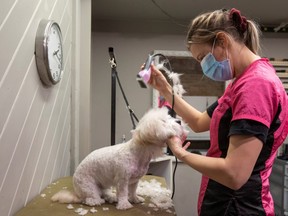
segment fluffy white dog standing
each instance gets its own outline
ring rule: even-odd
[[[150,159],[163,155],[163,147],[166,147],[166,142],[170,137],[174,135],[182,137],[187,135],[187,131],[175,119],[169,116],[166,108],[155,108],[150,110],[142,117],[135,130],[132,131],[132,139],[125,143],[106,147],[96,150],[91,153],[80,163],[75,172],[73,178],[73,182],[75,193],[62,191],[59,192],[52,197],[52,201],[58,201],[62,203],[83,203],[92,206],[104,204],[105,200],[110,201],[117,201],[117,209],[127,209],[132,207],[131,203],[138,203],[144,201],[143,198],[136,195],[136,191],[139,179],[146,174],[149,167]],[[111,188],[111,186],[115,186],[117,199],[112,197],[107,194],[105,189]]]

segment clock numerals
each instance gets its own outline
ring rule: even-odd
[[[54,82],[58,82],[61,79],[60,74],[62,70],[63,59],[62,58],[62,54],[61,37],[60,39],[58,28],[57,30],[56,26],[52,26],[51,33],[50,38],[49,36],[50,41],[49,44],[51,48],[51,51],[49,51],[50,57],[50,61],[49,63],[50,67],[51,71],[50,69],[51,78],[52,78]]]
[[[59,81],[61,73],[61,70],[57,71],[59,70],[54,71],[54,73],[51,69],[50,73],[51,71],[52,78],[55,82]]]
[[[38,27],[35,44],[35,49],[37,69],[41,80],[45,85],[50,86],[54,85],[60,81],[62,77],[63,63],[63,54],[62,37],[60,27],[55,21],[51,20],[41,20]]]
[[[53,80],[57,80],[55,73],[52,73]]]

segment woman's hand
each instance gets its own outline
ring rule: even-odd
[[[188,142],[183,146],[185,140],[180,140],[182,139],[177,136],[173,136],[168,140],[167,145],[168,145],[170,149],[177,158],[181,159],[185,157],[185,156],[189,154],[189,152],[185,150],[190,146],[190,142]]]
[[[151,74],[150,79],[148,83],[151,86],[155,89],[159,91],[160,94],[165,96],[167,94],[171,94],[171,90],[172,88],[168,82],[163,74],[153,65],[151,65],[150,70],[151,70]]]

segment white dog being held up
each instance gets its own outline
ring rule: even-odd
[[[64,191],[63,190],[57,193],[52,197],[52,201],[57,201],[61,203],[83,203],[90,206],[100,205],[106,202],[118,202],[116,208],[123,210],[133,207],[131,203],[139,203],[145,200],[141,197],[137,196],[136,191],[139,179],[147,173],[151,159],[154,159],[163,155],[163,148],[167,146],[166,143],[171,136],[178,136],[182,138],[186,138],[187,132],[184,127],[184,123],[180,124],[177,120],[169,115],[167,108],[155,108],[148,111],[140,120],[135,130],[132,131],[132,139],[125,143],[98,149],[89,154],[80,164],[77,168],[73,176],[74,192]],[[113,185],[116,189],[116,197],[111,197],[106,189],[110,189]]]

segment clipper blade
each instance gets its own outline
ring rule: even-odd
[[[137,75],[136,80],[137,80],[141,88],[147,88],[147,86],[142,77],[138,74]]]

